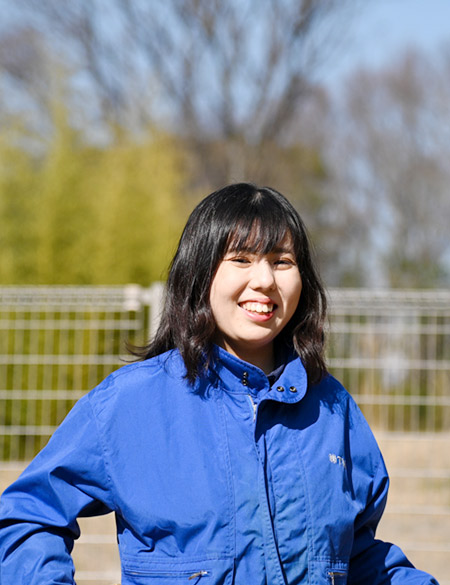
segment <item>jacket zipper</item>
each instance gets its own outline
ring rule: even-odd
[[[253,411],[253,422],[255,421],[256,417],[257,408],[257,404],[254,401],[251,395],[248,395]]]
[[[335,577],[346,577],[347,573],[339,571],[329,571],[328,574],[331,580],[331,585],[335,585]]]
[[[125,572],[130,575],[139,575],[152,576],[156,578],[161,577],[181,578],[189,580],[193,580],[196,579],[195,584],[203,577],[209,576],[210,572],[206,570],[202,570],[192,573],[182,570],[183,571],[169,570],[170,571],[151,570],[147,571],[145,570],[130,570]]]

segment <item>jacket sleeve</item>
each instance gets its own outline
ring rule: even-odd
[[[380,452],[379,461],[368,502],[363,512],[357,517],[355,525],[355,533],[348,579],[348,585],[439,585],[436,579],[428,574],[417,569],[412,565],[400,548],[393,544],[375,539],[375,531],[386,506],[389,482],[388,475]]]
[[[87,395],[77,403],[45,447],[14,484],[5,491],[0,502],[0,585],[57,585],[74,583],[74,568],[70,554],[75,540],[80,533],[76,517],[103,514],[113,510],[109,486],[109,482],[96,425]]]

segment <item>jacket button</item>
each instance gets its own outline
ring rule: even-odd
[[[284,390],[285,390],[283,386],[277,386],[277,391],[280,392],[284,392]]]
[[[290,392],[295,393],[297,392],[297,388],[293,386],[292,386],[289,388]]]
[[[249,375],[247,371],[244,371],[242,375],[242,378],[241,383],[245,386],[249,385],[248,384],[248,375]]]

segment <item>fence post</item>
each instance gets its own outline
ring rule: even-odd
[[[150,312],[148,324],[148,330],[147,339],[150,339],[155,333],[159,325],[163,305],[163,301],[165,286],[163,282],[154,282],[153,284],[142,292],[142,302],[148,306]]]

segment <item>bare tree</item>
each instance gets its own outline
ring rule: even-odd
[[[349,28],[349,20],[358,13],[359,0],[231,0],[227,3],[216,0],[79,0],[64,3],[59,0],[16,0],[16,10],[21,10],[21,21],[43,37],[59,56],[71,78],[72,98],[93,111],[88,117],[106,120],[117,127],[132,125],[137,129],[150,120],[164,121],[199,151],[201,161],[205,156],[213,167],[218,167],[213,152],[220,152],[223,179],[239,178],[248,173],[261,174],[267,166],[263,144],[282,142],[324,64],[342,44]]]
[[[413,53],[407,54],[386,69],[378,72],[360,71],[349,80],[343,102],[333,112],[334,125],[330,127],[330,140],[334,136],[334,149],[329,151],[328,160],[334,171],[333,188],[343,196],[347,218],[354,218],[347,231],[358,235],[349,249],[355,249],[360,256],[360,267],[365,270],[365,281],[371,284],[387,284],[395,286],[433,286],[448,283],[449,274],[450,240],[447,221],[450,216],[450,169],[448,162],[450,155],[450,85],[447,73],[450,66],[450,52],[443,50],[440,61]]]

